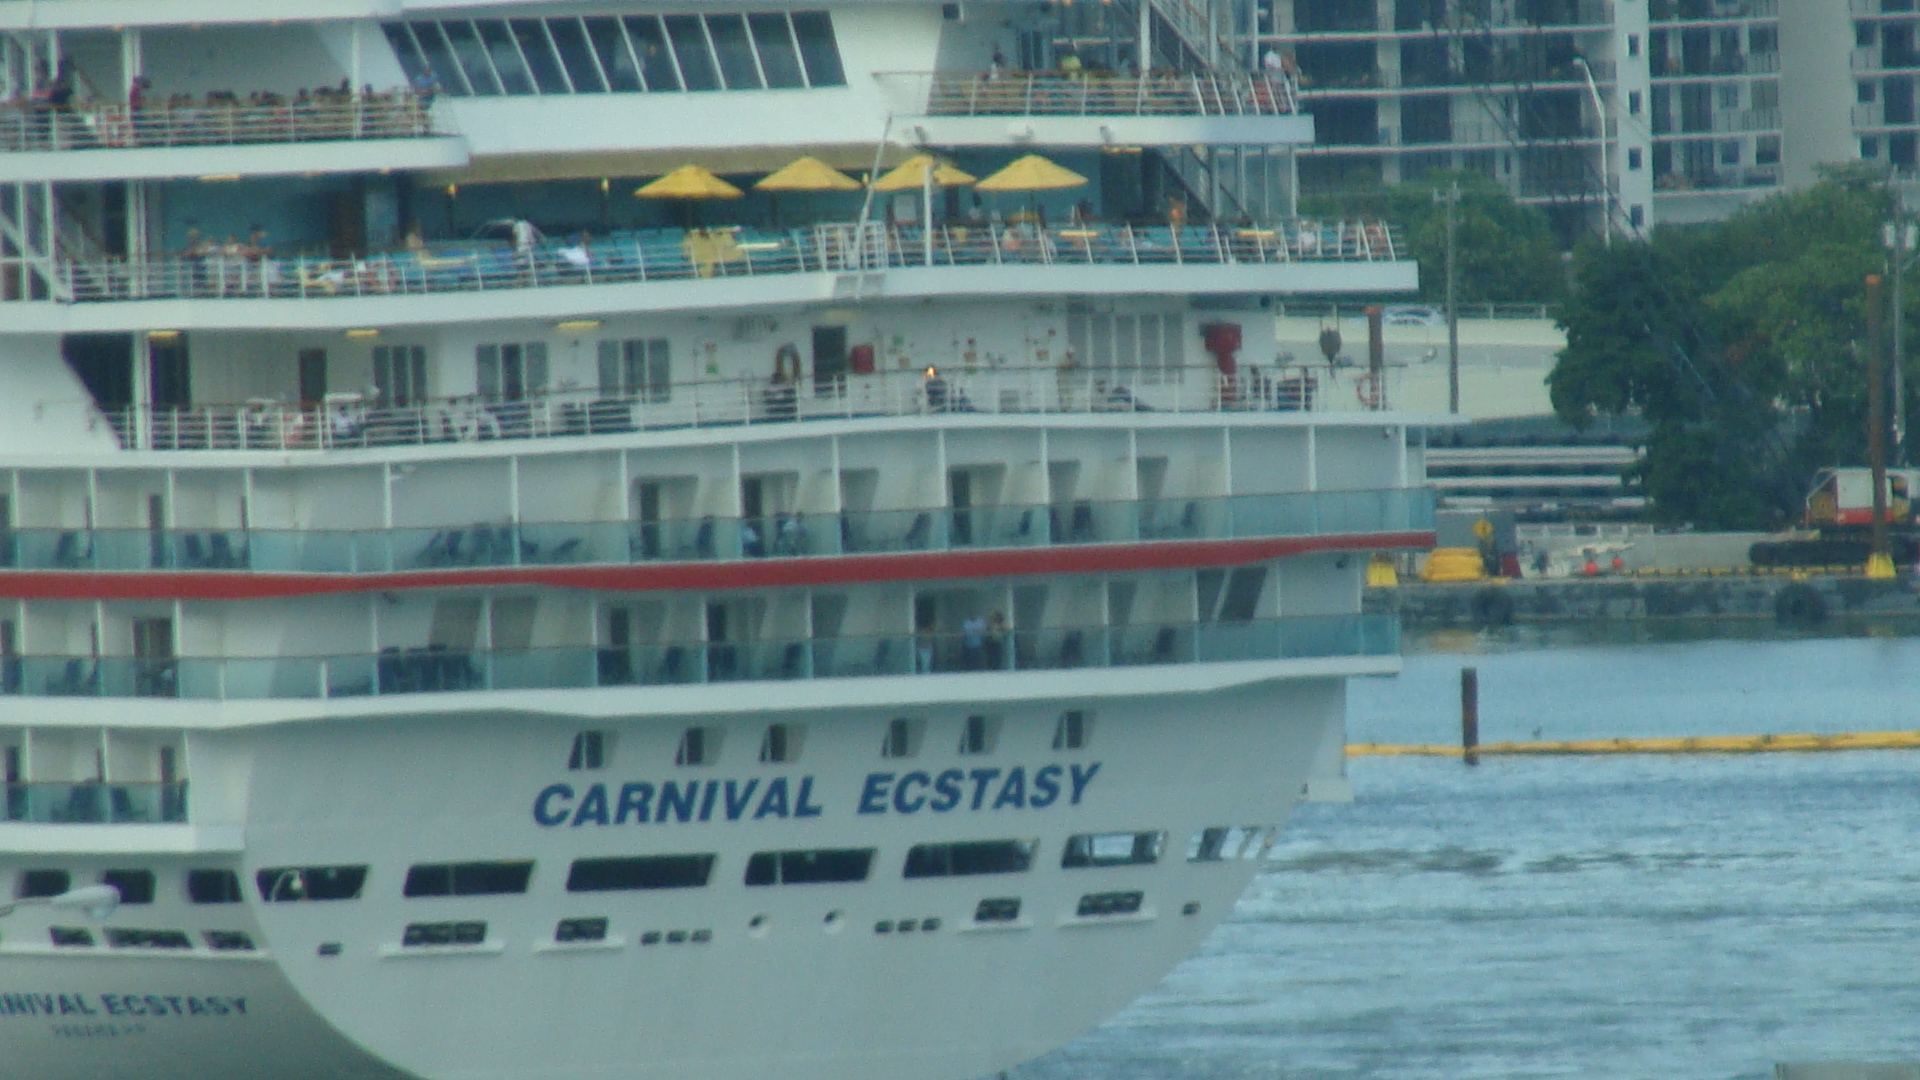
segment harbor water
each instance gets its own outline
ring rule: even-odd
[[[1771,1077],[1774,1062],[1796,1060],[1920,1060],[1920,751],[1494,759],[1470,769],[1452,758],[1362,758],[1350,762],[1354,804],[1303,807],[1229,921],[1155,990],[1114,1021],[1015,1073],[1014,1080],[1211,1080],[1374,1077],[1402,1080],[1576,1076],[1694,1080]],[[1850,637],[1798,638],[1751,626],[1710,628],[1706,639],[1653,640],[1643,625],[1608,640],[1578,630],[1413,638],[1402,676],[1356,682],[1349,698],[1352,741],[1445,742],[1458,739],[1458,669],[1479,668],[1483,740],[1920,729],[1920,642],[1900,627],[1856,627]]]

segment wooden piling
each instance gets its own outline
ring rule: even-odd
[[[1463,759],[1468,766],[1477,765],[1479,736],[1478,684],[1477,667],[1464,667],[1461,671],[1461,740]]]

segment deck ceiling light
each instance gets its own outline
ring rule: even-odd
[[[598,319],[586,318],[559,321],[555,325],[556,329],[563,332],[582,332],[591,331],[599,328],[602,322]]]
[[[147,333],[148,340],[164,342],[176,340],[182,335],[180,330],[152,330]]]
[[[200,182],[216,182],[237,181],[241,179],[242,175],[238,173],[224,173],[220,174],[210,174],[199,176]]]
[[[347,330],[344,335],[350,339],[365,339],[378,337],[382,331],[376,328],[357,328]]]

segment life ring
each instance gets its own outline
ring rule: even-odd
[[[1376,410],[1381,407],[1384,397],[1381,380],[1370,372],[1359,377],[1356,381],[1356,395],[1360,404],[1367,409]]]

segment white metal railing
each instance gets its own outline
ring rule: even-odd
[[[909,115],[944,116],[1170,116],[1287,115],[1298,111],[1297,89],[1289,79],[1230,72],[1125,74],[1121,73],[998,73],[882,72],[874,77],[911,105]]]
[[[102,416],[80,403],[36,402],[36,413],[52,420],[73,413],[76,422],[107,423],[122,446],[166,450],[317,450],[623,433],[641,430],[938,414],[1001,414],[1266,411],[1353,411],[1386,405],[1380,389],[1367,385],[1365,370],[1284,362],[1269,366],[1241,363],[1230,377],[1211,367],[1116,368],[1072,358],[1048,366],[986,367],[934,366],[932,370],[858,370],[795,382],[748,376],[672,384],[635,397],[590,390],[558,390],[510,401],[467,395],[385,406],[350,394],[331,395],[325,404],[305,406],[264,399],[242,403],[114,410]]]
[[[126,105],[80,105],[64,108],[16,106],[0,107],[0,151],[63,151],[80,149],[209,146],[313,141],[413,138],[435,135],[428,104],[416,95],[399,91],[381,94],[314,98],[303,101],[271,104],[213,103]]]
[[[564,286],[914,268],[1057,265],[1158,266],[1392,261],[1406,257],[1394,229],[1377,220],[1291,219],[1281,221],[1171,226],[1089,223],[1050,227],[1028,222],[938,226],[929,234],[914,226],[827,224],[776,232],[734,227],[630,233],[574,245],[547,245],[523,253],[502,246],[398,253],[348,260],[211,255],[140,260],[69,260],[57,264],[59,282],[76,303],[156,299],[325,298],[470,292]]]

